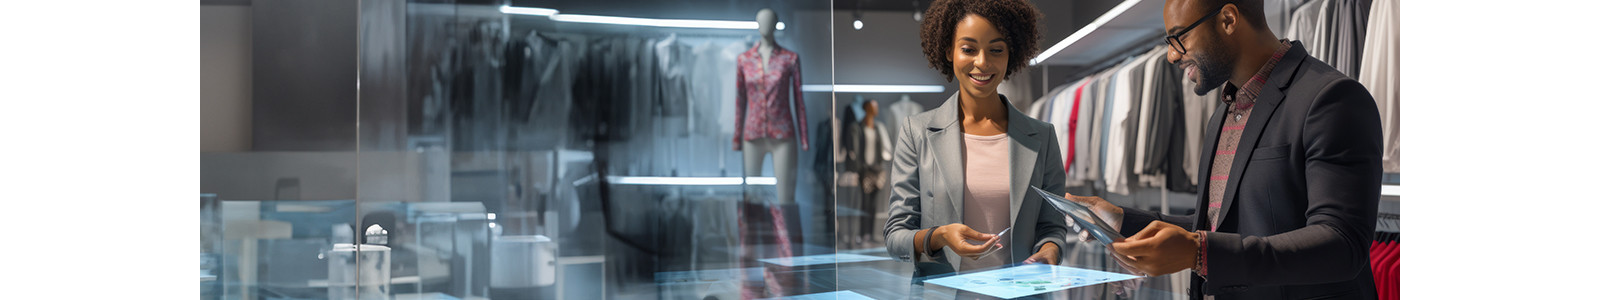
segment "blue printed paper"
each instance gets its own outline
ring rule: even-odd
[[[1028,264],[1012,267],[974,273],[957,275],[927,280],[925,282],[1002,298],[1015,298],[1105,283],[1137,278],[1138,276],[1055,265],[1041,264]]]
[[[760,259],[759,261],[787,267],[815,265],[822,264],[832,264],[884,260],[890,260],[890,258],[884,257],[862,255],[856,254],[842,253],[840,254],[827,254],[778,258]]]
[[[873,299],[851,291],[836,291],[834,292],[819,293],[775,298],[769,298],[771,299],[794,300],[871,300]]]

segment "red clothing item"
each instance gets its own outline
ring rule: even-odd
[[[1389,281],[1391,287],[1388,294],[1389,298],[1386,299],[1393,299],[1398,300],[1400,296],[1400,263],[1397,258],[1393,266],[1389,271],[1391,279]],[[1396,251],[1398,257],[1398,247]]]
[[[773,51],[764,69],[761,63],[760,43],[737,57],[736,103],[737,111],[734,138],[738,141],[744,141],[765,138],[783,139],[798,138],[803,151],[809,149],[809,138],[805,124],[806,114],[801,87],[800,63],[797,54],[774,44]],[[739,151],[742,143],[735,142],[734,149]],[[793,118],[791,118],[791,100],[793,108]],[[794,135],[798,129],[798,136]]]
[[[1074,92],[1073,103],[1069,117],[1068,128],[1067,149],[1070,151],[1065,151],[1064,167],[1069,173],[1074,159],[1074,151],[1069,150],[1076,149],[1075,142],[1076,130],[1078,121],[1079,107],[1081,102],[1082,92],[1084,87],[1089,85],[1092,80],[1085,80],[1083,84],[1078,87]]]
[[[1370,261],[1379,298],[1383,300],[1398,299],[1399,295],[1399,274],[1398,270],[1399,260],[1399,246],[1397,241],[1381,242],[1375,241],[1371,249]]]
[[[1390,248],[1386,251],[1390,254],[1386,256],[1385,263],[1381,266],[1385,275],[1380,292],[1380,299],[1399,299],[1399,272],[1400,246],[1397,240],[1394,242],[1389,242]]]
[[[1388,283],[1389,279],[1385,268],[1389,265],[1389,259],[1392,254],[1392,244],[1386,242],[1382,242],[1378,244],[1376,253],[1370,258],[1373,265],[1373,272],[1375,281],[1375,285],[1378,291],[1379,299],[1388,299],[1383,296],[1387,294]]]

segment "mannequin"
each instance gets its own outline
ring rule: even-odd
[[[793,246],[804,243],[798,239],[792,239],[783,207],[793,207],[798,157],[797,141],[800,149],[810,150],[804,102],[801,92],[801,79],[799,58],[795,53],[778,45],[774,35],[778,19],[772,9],[762,9],[756,14],[760,39],[754,47],[739,55],[737,60],[735,125],[733,150],[744,152],[744,173],[747,178],[760,176],[763,162],[768,153],[772,154],[777,188],[777,203],[763,203],[746,202],[741,205],[740,229],[741,243],[744,249],[741,265],[753,263],[758,258],[798,256]],[[741,287],[741,298],[746,299],[777,297],[803,293],[808,285],[788,268],[763,263],[765,286],[745,285]],[[768,222],[774,235],[757,234],[755,229],[765,227]],[[776,247],[759,250],[755,248],[768,248],[760,245],[772,245]]]
[[[804,101],[801,93],[799,61],[796,54],[778,45],[775,39],[775,28],[778,21],[776,14],[771,9],[764,9],[757,13],[758,30],[761,37],[756,46],[739,56],[737,86],[738,91],[736,125],[733,145],[734,151],[744,151],[745,176],[753,177],[760,176],[763,161],[768,153],[772,153],[778,191],[778,203],[785,205],[794,204],[794,192],[798,154],[796,142],[801,150],[809,150]]]
[[[888,130],[891,134],[890,141],[894,141],[899,131],[899,123],[910,116],[919,113],[924,112],[925,108],[920,104],[914,102],[908,94],[902,94],[899,100],[893,103],[888,105],[888,116],[886,124],[889,126]]]
[[[875,241],[874,237],[882,226],[873,226],[878,210],[888,200],[882,192],[887,182],[887,168],[891,153],[888,133],[884,125],[876,121],[880,109],[877,101],[858,96],[846,114],[848,118],[841,127],[844,132],[841,138],[841,147],[845,152],[839,179],[841,186],[850,185],[858,188],[859,194],[839,198],[840,205],[859,209],[862,215],[855,219],[845,220],[841,216],[841,229],[838,233],[846,243],[856,248],[864,248],[866,244]]]

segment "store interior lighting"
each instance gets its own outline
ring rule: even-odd
[[[502,6],[499,11],[506,14],[544,16],[558,22],[604,24],[661,27],[688,28],[756,30],[759,25],[754,21],[703,20],[689,19],[659,19],[575,14],[562,14],[556,9],[524,7]],[[783,30],[787,27],[783,22],[779,22],[775,25],[777,30]]]
[[[692,186],[716,186],[720,185],[724,186],[739,185],[776,185],[776,177],[661,177],[639,176],[605,176],[608,183],[622,185],[669,185]]]
[[[1142,0],[1126,0],[1111,9],[1084,27],[1080,29],[1044,51],[1034,59],[1030,60],[1029,65],[1036,65],[1044,61],[1079,40],[1098,29],[1106,23],[1120,15],[1140,2]]]
[[[841,84],[837,85],[802,85],[802,92],[829,92],[852,93],[944,93],[945,87],[941,85],[869,85],[847,84]]]

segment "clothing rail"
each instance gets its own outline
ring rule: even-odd
[[[1069,81],[1073,79],[1085,77],[1118,65],[1132,58],[1145,54],[1154,46],[1165,44],[1165,37],[1163,36],[1156,39],[1136,44],[1118,51],[1119,55],[1112,55],[1094,64],[1087,68],[1082,69],[1066,77]],[[1046,95],[1051,87],[1049,83],[1048,65],[1046,64],[1042,84],[1045,88]]]
[[[1400,215],[1396,213],[1387,213],[1379,212],[1377,215],[1378,219],[1375,228],[1375,232],[1381,232],[1396,233],[1400,232]]]

